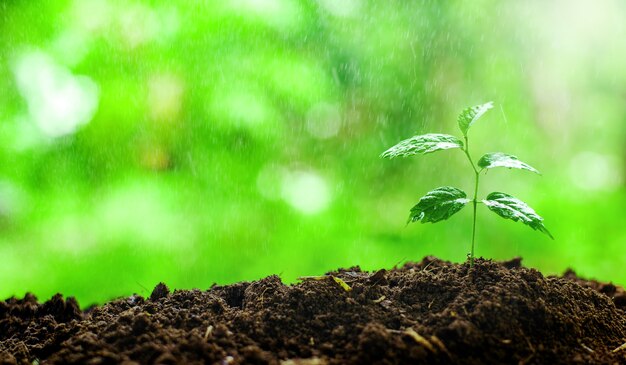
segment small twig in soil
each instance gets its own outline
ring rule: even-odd
[[[461,308],[463,311],[466,317],[469,317],[469,313],[468,313],[466,308],[464,307],[466,306],[462,306]]]
[[[261,307],[262,306],[264,305],[264,294],[269,290],[269,286],[268,288],[265,288],[261,294],[259,299],[261,303]]]
[[[534,354],[536,351],[533,345],[528,338],[524,335],[524,337],[530,349]]]
[[[382,296],[379,298],[375,300],[373,300],[373,303],[378,304],[382,302],[382,301],[386,299],[386,296],[382,295],[384,296]]]
[[[523,359],[519,361],[518,365],[524,365],[528,363],[535,355],[534,351],[533,353],[530,354],[530,355]]]
[[[211,325],[210,324],[207,328],[207,329],[204,336],[204,340],[206,341],[211,334],[213,330],[213,326]]]
[[[434,261],[432,261],[430,262],[423,268],[422,267],[422,271],[427,272],[429,271],[426,271],[428,268]]]
[[[324,275],[320,276],[306,276],[298,277],[298,280],[304,281],[307,280],[315,280],[319,281],[322,280],[331,279],[334,281],[340,286],[347,292],[351,291],[352,289],[346,282],[339,278],[333,275]]]
[[[430,352],[435,353],[437,352],[431,343],[425,338],[419,334],[414,330],[411,328],[407,328],[403,333],[407,335],[417,342],[419,344],[423,346],[429,350]]]
[[[351,291],[352,289],[348,284],[341,279],[337,277],[333,276],[332,275],[332,279],[338,284],[346,291]]]
[[[444,344],[437,336],[433,335],[431,336],[430,337],[430,342],[434,344],[443,352],[449,357],[452,358],[451,354],[448,351]]]
[[[595,351],[589,347],[584,344],[585,343],[580,343],[581,347],[590,353],[594,353]]]
[[[626,341],[625,343],[614,349],[612,352],[615,353],[619,351],[625,350],[626,348]]]

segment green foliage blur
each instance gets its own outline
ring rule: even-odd
[[[461,151],[447,151],[432,155],[385,161],[377,156],[399,140],[424,132],[456,133],[456,116],[464,107],[494,100],[495,106],[471,132],[474,159],[487,152],[506,150],[542,171],[541,177],[519,171],[491,171],[481,179],[481,197],[493,191],[510,192],[535,207],[556,241],[484,211],[478,213],[476,255],[499,259],[523,256],[525,264],[552,275],[571,267],[586,276],[626,284],[625,224],[626,116],[626,3],[618,1],[576,2],[561,1],[241,0],[208,1],[16,0],[0,3],[0,298],[32,291],[43,300],[58,292],[75,296],[84,305],[134,293],[147,295],[159,280],[175,288],[199,288],[279,274],[288,283],[300,275],[316,275],[341,266],[386,267],[432,254],[452,261],[465,261],[471,237],[471,212],[468,208],[440,225],[405,224],[410,208],[428,191],[445,183],[470,191],[473,177]]]

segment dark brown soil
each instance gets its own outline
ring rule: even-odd
[[[626,295],[621,287],[580,279],[570,270],[562,277],[545,277],[536,270],[521,267],[519,259],[501,263],[479,259],[472,270],[465,264],[455,264],[428,257],[421,261],[387,271],[363,272],[357,267],[328,273],[352,286],[349,292],[331,277],[324,280],[306,280],[296,285],[286,287],[276,275],[255,282],[213,287],[207,291],[182,290],[171,293],[164,284],[157,285],[149,299],[137,296],[121,299],[81,312],[75,300],[58,295],[41,305],[33,295],[0,302],[0,364],[221,364],[280,364],[284,365],[353,364],[626,364],[626,349],[618,349],[626,340]]]

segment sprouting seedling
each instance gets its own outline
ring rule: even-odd
[[[471,202],[473,206],[473,216],[472,237],[470,257],[470,268],[474,263],[474,253],[476,226],[476,212],[478,203],[483,203],[487,208],[501,217],[515,221],[520,221],[533,229],[544,233],[554,239],[543,223],[543,218],[524,202],[508,194],[494,191],[481,201],[477,200],[479,185],[480,173],[496,167],[502,167],[526,170],[539,174],[535,168],[521,161],[515,156],[499,152],[485,154],[479,159],[477,165],[473,162],[469,150],[468,132],[471,126],[493,106],[492,101],[484,104],[467,108],[461,112],[458,118],[458,124],[465,142],[454,136],[445,134],[433,134],[417,135],[402,141],[382,153],[381,157],[391,159],[397,157],[406,157],[418,154],[426,154],[442,150],[458,148],[463,151],[469,162],[475,175],[474,193],[472,200],[467,199],[467,194],[458,188],[445,186],[434,189],[421,198],[411,210],[407,224],[418,221],[435,223],[447,219],[462,209],[466,204]]]

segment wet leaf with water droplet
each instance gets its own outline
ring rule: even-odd
[[[476,121],[490,109],[493,108],[493,102],[490,101],[484,104],[479,105],[467,108],[462,111],[458,118],[458,124],[460,129],[466,138],[469,129]]]
[[[418,154],[426,154],[441,150],[456,148],[463,148],[463,142],[454,136],[445,134],[426,134],[424,135],[418,135],[402,141],[387,150],[381,154],[381,157],[391,159],[397,157],[405,157]]]
[[[489,194],[486,199],[482,201],[489,209],[501,217],[515,221],[520,221],[533,229],[547,234],[550,238],[555,239],[545,227],[543,223],[543,218],[538,215],[532,208],[522,201],[508,194],[499,192],[494,192]]]
[[[489,169],[497,167],[513,168],[517,169],[521,169],[531,171],[535,173],[540,174],[538,170],[527,164],[519,160],[516,156],[499,152],[494,153],[489,153],[482,156],[478,162],[478,166],[482,169]]]
[[[448,186],[443,186],[429,192],[423,197],[419,201],[411,210],[409,218],[407,223],[421,221],[424,223],[430,222],[435,223],[442,220],[445,220],[462,209],[469,201],[466,197],[466,193],[459,189]]]

